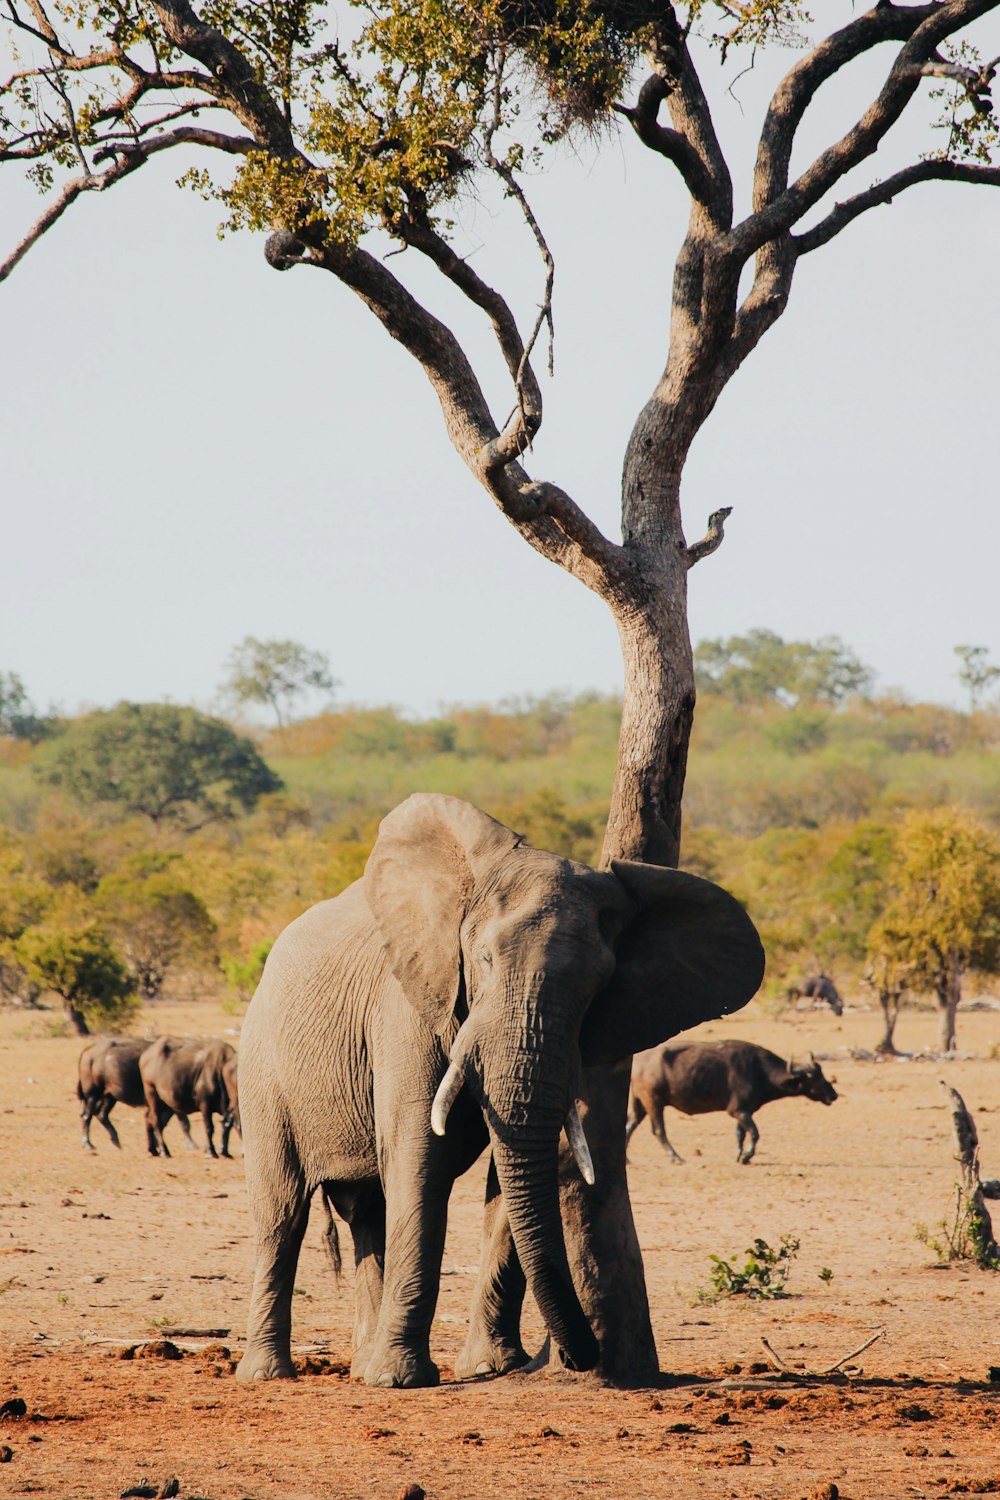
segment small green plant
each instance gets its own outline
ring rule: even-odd
[[[992,1234],[981,1216],[980,1205],[965,1193],[961,1185],[956,1185],[955,1211],[951,1223],[941,1219],[938,1224],[939,1234],[932,1234],[925,1223],[919,1222],[914,1225],[915,1238],[932,1251],[941,1265],[957,1261],[970,1261],[983,1270],[1000,1270],[1000,1261]]]
[[[60,1305],[65,1306],[69,1304],[70,1298],[68,1294],[64,1292],[59,1292],[57,1295],[57,1301]]]
[[[800,1247],[799,1238],[784,1234],[778,1248],[771,1247],[764,1239],[757,1237],[744,1253],[746,1257],[743,1267],[737,1268],[729,1261],[715,1255],[709,1257],[713,1265],[710,1289],[698,1291],[698,1299],[703,1303],[713,1303],[728,1297],[742,1295],[754,1299],[773,1299],[786,1295],[785,1288],[792,1262]]]
[[[829,1267],[822,1267],[818,1273],[819,1279],[820,1279],[827,1284],[832,1281],[834,1273]]]

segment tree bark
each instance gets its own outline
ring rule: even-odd
[[[883,1037],[877,1045],[875,1050],[879,1053],[889,1055],[896,1054],[896,1049],[894,1043],[894,1032],[898,1017],[900,1001],[899,995],[888,992],[880,992],[878,996],[883,1015],[884,1032]]]
[[[961,988],[962,972],[959,964],[951,962],[945,981],[938,989],[939,1019],[939,1052],[944,1053],[953,1052],[956,1048],[956,1012],[961,1000]]]
[[[672,504],[673,536],[659,535],[637,567],[636,597],[616,612],[624,665],[623,710],[615,781],[601,862],[604,867],[617,857],[676,867],[680,854],[681,803],[695,700],[693,660],[687,621],[686,563],[678,507]],[[642,1258],[629,1200],[625,1150],[625,1125],[631,1058],[615,1066],[586,1070],[583,1087],[583,1117],[595,1166],[596,1186],[586,1189],[567,1151],[561,1176],[564,1231],[578,1296],[601,1345],[601,1372],[614,1383],[636,1386],[654,1381],[660,1370],[650,1318]]]
[[[63,1003],[64,1013],[75,1035],[79,1037],[86,1037],[92,1035],[83,1014],[70,1000],[64,998]]]

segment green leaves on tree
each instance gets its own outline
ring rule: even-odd
[[[97,711],[72,724],[39,770],[42,776],[84,802],[106,803],[148,817],[155,825],[168,824],[189,831],[251,809],[264,794],[281,789],[281,780],[270,770],[251,741],[236,734],[229,725],[191,709],[168,704],[139,704],[124,702],[113,709]]]

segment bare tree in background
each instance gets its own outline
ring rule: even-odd
[[[274,713],[279,729],[284,728],[298,703],[308,694],[318,692],[331,694],[335,686],[328,659],[323,653],[309,649],[292,640],[260,640],[248,635],[233,650],[227,662],[224,692],[238,704],[267,704]]]
[[[606,600],[619,634],[624,662],[624,700],[619,755],[603,854],[673,865],[679,857],[682,794],[696,692],[687,617],[687,574],[720,545],[729,506],[719,505],[700,540],[689,543],[681,520],[681,481],[688,452],[724,388],[786,308],[797,267],[871,210],[932,181],[1000,186],[990,94],[995,64],[981,60],[967,30],[1000,6],[1000,0],[875,5],[812,43],[799,34],[809,21],[795,0],[692,0],[688,5],[605,0],[553,5],[545,0],[378,0],[359,12],[352,44],[328,35],[323,9],[307,0],[216,0],[204,16],[185,0],[81,0],[82,31],[51,0],[0,0],[18,51],[2,99],[0,159],[27,167],[49,195],[46,208],[0,264],[2,279],[82,194],[105,191],[175,146],[204,148],[206,163],[236,158],[236,179],[219,187],[204,170],[195,185],[221,198],[232,223],[271,231],[264,253],[277,270],[323,270],[352,291],[422,366],[440,401],[448,436],[474,477],[526,542]],[[532,356],[552,314],[553,258],[521,182],[559,135],[616,117],[665,165],[665,189],[686,193],[691,215],[674,267],[663,374],[638,415],[623,458],[620,542],[605,536],[559,483],[530,475],[524,461],[544,414]],[[599,1191],[567,1185],[569,1240],[585,1308],[601,1340],[605,1371],[620,1379],[646,1380],[657,1367],[623,1165],[627,1069],[587,1080]],[[457,195],[490,178],[519,205],[543,265],[546,291],[532,328],[521,327],[507,300],[453,246],[448,212]],[[760,128],[749,213],[735,216],[733,177],[717,138],[709,89],[719,57],[768,44],[803,46],[772,96]],[[426,261],[486,319],[510,377],[505,413],[493,415],[469,355],[440,314],[406,289],[406,260],[384,261],[364,246],[373,230]],[[827,83],[878,47],[888,52],[882,85],[858,120],[794,175],[790,168],[802,120]],[[944,95],[944,132],[928,155],[836,202],[845,175],[867,160],[928,86]],[[661,257],[656,239],[641,244],[641,206],[630,256]],[[753,264],[749,289],[741,296],[741,274]]]

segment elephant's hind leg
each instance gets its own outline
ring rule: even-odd
[[[456,1379],[463,1380],[506,1373],[528,1363],[528,1357],[520,1340],[520,1320],[526,1282],[514,1244],[494,1164],[491,1160],[487,1179],[482,1256],[474,1294],[467,1340],[455,1367]]]
[[[334,1201],[337,1210],[350,1226],[354,1249],[354,1313],[351,1374],[353,1379],[363,1379],[373,1354],[382,1301],[386,1238],[386,1219],[385,1200],[380,1184],[354,1195],[338,1194]]]
[[[242,1380],[296,1377],[291,1358],[291,1310],[296,1266],[309,1215],[309,1197],[300,1173],[292,1173],[285,1164],[275,1163],[273,1172],[257,1170],[248,1184],[251,1214],[255,1232],[256,1263],[248,1317],[246,1349],[235,1374]]]

